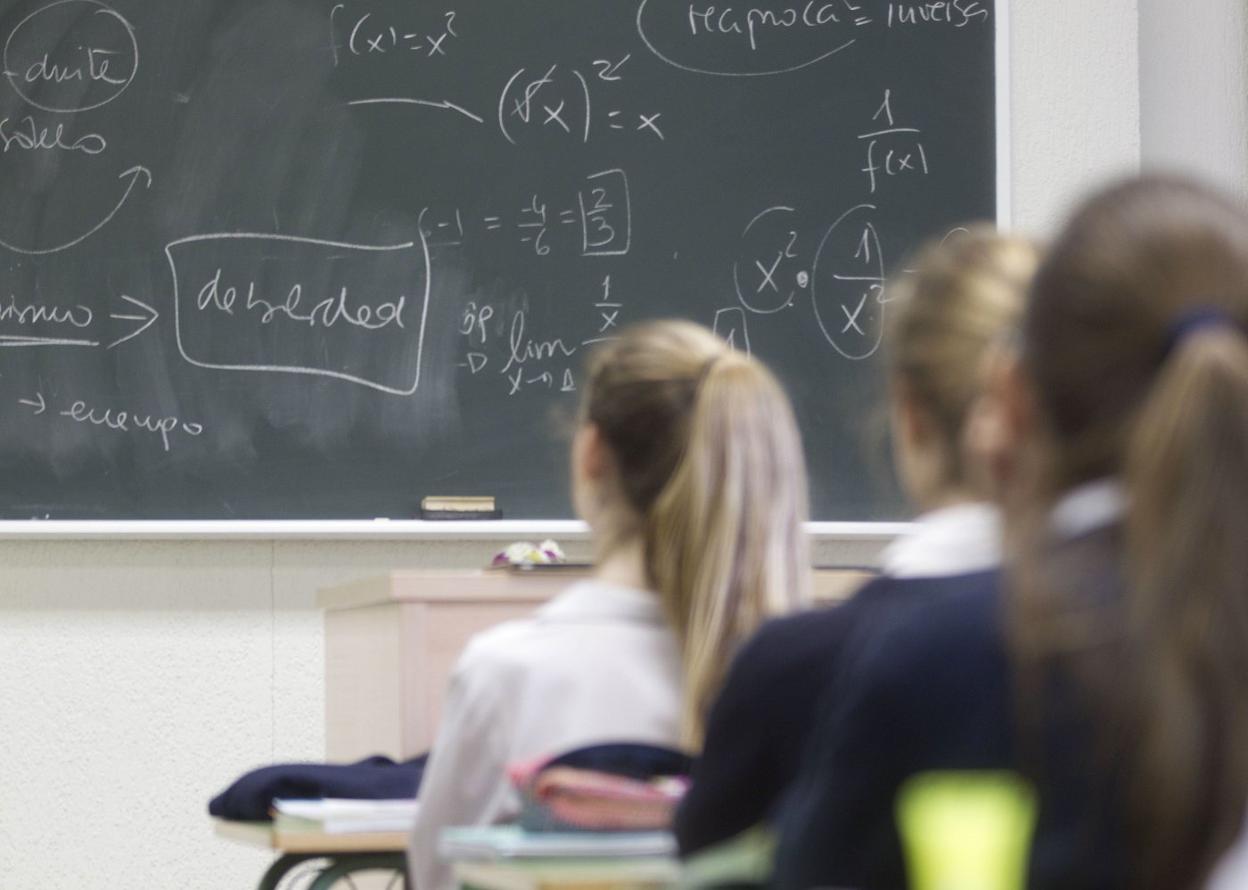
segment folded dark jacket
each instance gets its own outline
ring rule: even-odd
[[[643,781],[660,776],[688,776],[693,768],[693,759],[688,754],[668,748],[638,743],[606,743],[579,748],[551,758],[542,765],[543,770],[559,766],[588,770],[593,770]]]
[[[209,802],[209,811],[212,816],[239,821],[267,821],[271,819],[270,809],[274,799],[309,799],[334,798],[375,800],[413,798],[417,796],[428,758],[427,754],[399,764],[384,756],[375,756],[350,764],[297,763],[273,765],[248,772]]]

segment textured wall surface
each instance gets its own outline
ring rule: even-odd
[[[6,888],[134,887],[212,890],[253,886],[267,857],[214,839],[203,811],[207,797],[240,770],[277,759],[319,758],[323,750],[322,615],[313,607],[316,588],[405,566],[475,567],[491,549],[480,544],[257,543],[0,543],[0,873]],[[1014,0],[1012,14],[1012,191],[1016,224],[1040,234],[1050,229],[1082,190],[1106,174],[1130,172],[1139,164],[1139,71],[1135,0]],[[817,561],[859,565],[873,557],[870,547],[823,547]]]
[[[1176,3],[1171,0],[1140,0],[1140,70],[1142,157],[1145,167],[1191,171],[1248,197],[1248,54],[1244,51],[1248,32],[1248,10],[1242,0],[1204,0],[1200,3]]]
[[[268,856],[214,839],[204,810],[208,797],[241,771],[269,761],[323,758],[324,718],[322,616],[313,603],[318,587],[403,566],[476,567],[489,549],[479,545],[203,543],[7,544],[0,544],[0,823],[0,887],[228,888],[254,886]]]
[[[1041,236],[1053,231],[1084,192],[1107,178],[1138,172],[1140,139],[1139,70],[1137,0],[1012,0],[1011,6],[1011,45],[1013,176],[1013,217],[1016,228]]]

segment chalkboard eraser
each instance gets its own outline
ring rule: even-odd
[[[491,496],[427,496],[421,499],[421,510],[460,511],[491,511],[497,508],[495,498]]]
[[[494,498],[489,496],[428,496],[421,500],[421,518],[426,520],[441,521],[495,520],[503,518]]]
[[[497,509],[491,510],[433,510],[422,508],[420,512],[420,519],[428,521],[465,521],[498,520],[503,518],[502,511]]]

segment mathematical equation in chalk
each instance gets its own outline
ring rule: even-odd
[[[588,75],[579,68],[556,64],[543,68],[518,68],[503,87],[498,100],[497,121],[500,132],[513,145],[528,137],[551,134],[589,144],[596,132],[618,133],[639,133],[653,140],[667,141],[662,111],[653,109],[622,108],[609,91],[626,80],[626,69],[632,58],[631,53],[616,59],[598,59],[593,62],[594,74]]]
[[[580,68],[556,63],[542,66],[518,68],[500,88],[494,118],[498,133],[512,146],[550,140],[588,144],[598,136],[637,136],[655,144],[668,140],[668,124],[663,111],[649,101],[635,102],[615,88],[626,80],[625,70],[632,57],[631,52],[617,59],[597,59],[592,62],[593,73],[587,74]],[[375,110],[405,110],[409,112],[449,112],[460,121],[482,126],[487,125],[483,103],[459,96],[452,98],[415,93],[362,96],[347,101],[348,106]]]
[[[498,209],[485,212],[470,212],[456,206],[426,206],[419,215],[420,228],[431,248],[461,246],[469,239],[493,240],[510,238],[540,258],[567,252],[584,257],[624,256],[631,250],[633,222],[628,176],[623,169],[611,169],[588,175],[577,192],[560,203],[549,200],[547,196],[533,193],[508,212]]]
[[[577,299],[570,311],[560,314],[561,324],[576,327],[582,334],[560,333],[556,335],[535,329],[529,308],[510,308],[501,304],[469,302],[461,314],[458,331],[463,343],[463,357],[458,366],[472,376],[498,380],[502,391],[509,396],[530,392],[576,392],[582,362],[580,356],[586,350],[615,339],[627,310],[626,302],[614,288],[612,276],[607,274],[596,288]]]
[[[337,3],[330,10],[330,44],[334,67],[355,60],[372,60],[398,54],[414,60],[435,60],[448,57],[460,36],[456,25],[459,14],[451,8],[440,12],[413,9],[400,16],[387,16],[375,11],[352,11],[347,3]]]

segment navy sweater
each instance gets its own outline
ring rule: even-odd
[[[709,715],[703,752],[695,766],[692,786],[677,813],[675,831],[682,855],[688,855],[728,839],[768,819],[797,775],[819,712],[819,705],[858,633],[872,625],[876,612],[894,615],[929,596],[947,594],[965,587],[964,577],[904,580],[887,578],[874,579],[844,604],[776,619],[763,626],[735,658],[721,692]]]
[[[804,768],[784,809],[774,883],[777,890],[807,890],[814,887],[851,887],[863,890],[903,890],[908,885],[894,816],[897,791],[908,777],[927,770],[1015,770],[1030,778],[1039,791],[1040,811],[1030,867],[1031,890],[1125,890],[1130,884],[1112,767],[1094,757],[1090,721],[1080,709],[1073,685],[1056,673],[1046,678],[1038,704],[1046,715],[1038,732],[1020,735],[1012,665],[1006,648],[999,574],[965,576],[958,592],[937,595],[902,613],[880,617],[829,695]],[[1114,601],[1117,585],[1093,582],[1088,600]]]

